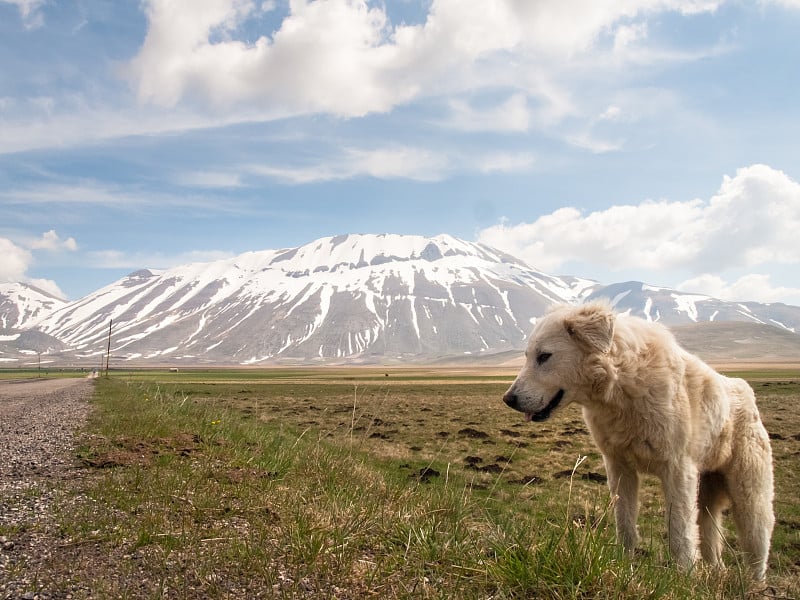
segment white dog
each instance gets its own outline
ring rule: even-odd
[[[774,521],[772,457],[768,435],[761,421],[752,390],[744,380],[724,377],[681,348],[666,328],[638,318],[614,314],[608,303],[593,303],[576,306],[558,305],[537,321],[527,347],[525,365],[503,398],[507,405],[526,414],[526,420],[544,421],[556,410],[573,402],[582,406],[584,419],[604,458],[611,493],[616,497],[615,513],[618,538],[629,553],[634,550],[638,540],[637,528],[639,473],[655,474],[661,481],[665,496],[670,554],[680,564],[688,567],[696,561],[699,531],[701,556],[714,565],[720,564],[723,542],[720,525],[723,510],[730,506],[744,555],[756,579],[764,579]]]

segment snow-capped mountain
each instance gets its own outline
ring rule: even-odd
[[[445,236],[348,235],[324,238],[298,248],[247,253],[231,259],[187,265],[160,272],[140,270],[80,300],[67,305],[39,323],[40,330],[65,342],[85,358],[104,354],[111,321],[112,351],[117,359],[258,364],[284,359],[307,361],[347,359],[371,360],[497,351],[520,347],[529,333],[532,321],[554,302],[575,301],[583,289],[595,283],[572,278],[569,282],[534,270],[513,257],[486,246]]]
[[[666,288],[653,286],[640,282],[634,281],[595,287],[586,299],[609,298],[619,312],[626,312],[649,320],[658,321],[668,326],[678,326],[691,323],[714,322],[747,322],[775,326],[794,333],[800,332],[800,307],[777,303],[765,304],[753,302],[728,302],[705,295],[684,293]]]
[[[36,287],[22,283],[0,283],[0,365],[21,365],[26,360],[33,360],[39,353],[60,352],[65,348],[64,344],[48,335],[30,328],[47,316],[68,303]]]
[[[32,288],[15,284],[0,287],[0,333],[0,361],[12,362],[27,354],[52,353],[69,362],[97,362],[105,355],[110,331],[114,363],[252,364],[335,361],[370,362],[462,356],[477,356],[523,349],[534,320],[555,302],[575,302],[598,297],[609,298],[618,310],[673,326],[696,323],[741,321],[772,326],[796,336],[800,329],[800,307],[778,304],[734,303],[634,282],[607,285],[576,277],[547,275],[496,249],[446,236],[348,235],[320,239],[297,248],[251,252],[226,260],[186,265],[162,271],[143,269],[68,305],[43,294],[39,300]]]
[[[23,283],[0,283],[0,330],[11,330],[34,326],[41,319],[67,304],[66,302],[50,294],[31,285]]]

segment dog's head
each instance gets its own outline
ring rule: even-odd
[[[557,407],[564,406],[576,399],[597,376],[589,358],[607,354],[612,347],[615,319],[613,311],[608,303],[598,302],[578,306],[558,305],[537,321],[525,352],[526,362],[517,377],[504,396],[504,401],[508,406],[525,414],[526,420],[545,421]]]

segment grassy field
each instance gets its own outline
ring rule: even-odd
[[[51,578],[84,579],[97,598],[168,598],[278,597],[293,598],[792,598],[800,595],[800,370],[746,372],[756,390],[775,456],[777,521],[767,585],[751,590],[738,567],[735,536],[730,532],[725,573],[699,568],[685,575],[670,566],[666,550],[663,501],[656,481],[647,479],[642,491],[641,552],[631,561],[616,546],[603,465],[576,407],[569,407],[545,424],[531,424],[503,405],[501,397],[515,372],[492,369],[295,369],[113,373],[97,380],[96,409],[78,454],[89,473],[63,506],[60,520],[64,551],[52,554]]]

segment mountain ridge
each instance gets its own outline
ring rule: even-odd
[[[14,331],[35,330],[53,360],[93,363],[105,354],[111,322],[113,356],[116,363],[139,364],[153,363],[262,365],[283,363],[376,362],[435,359],[447,356],[478,356],[522,349],[534,322],[552,303],[609,297],[618,310],[661,321],[670,326],[714,320],[736,320],[777,326],[795,335],[800,328],[800,307],[727,302],[696,294],[685,294],[635,281],[607,285],[580,277],[548,275],[499,250],[446,235],[431,237],[384,234],[353,234],[321,238],[295,248],[255,251],[212,262],[194,263],[163,270],[140,269],[78,300],[61,305],[53,304],[14,309],[9,297],[0,295],[1,316],[14,326],[0,329],[0,361],[15,362]],[[29,315],[27,324],[19,315]]]

